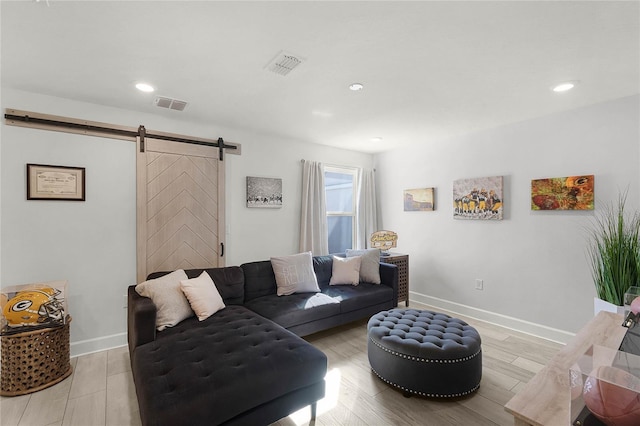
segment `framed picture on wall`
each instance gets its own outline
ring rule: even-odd
[[[453,182],[453,195],[454,219],[480,220],[503,220],[503,176],[491,176],[489,177],[460,179]]]
[[[580,176],[572,176],[537,179],[531,180],[531,210],[594,210],[594,175],[582,175]]]
[[[283,200],[282,193],[282,178],[251,177],[246,177],[246,206],[250,208],[281,208]]]
[[[85,168],[81,167],[55,166],[51,165],[31,164],[27,164],[27,200],[53,200],[76,201],[85,201]]]
[[[435,209],[434,202],[434,187],[429,188],[411,189],[404,190],[404,211],[432,211]]]

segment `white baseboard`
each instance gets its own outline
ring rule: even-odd
[[[127,344],[127,333],[120,333],[112,335],[70,343],[70,353],[71,357],[79,356],[123,346]]]
[[[480,309],[450,301],[414,292],[410,292],[410,304],[418,303],[440,308],[453,313],[458,314],[497,325],[510,329],[556,342],[562,344],[566,344],[575,334],[570,332],[553,328],[543,325],[504,315]]]

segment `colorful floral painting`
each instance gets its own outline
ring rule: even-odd
[[[404,211],[434,211],[434,188],[423,188],[421,189],[410,189],[404,191]]]
[[[594,210],[594,175],[583,175],[581,176],[576,176],[536,179],[531,181],[531,210]]]
[[[491,177],[460,179],[453,182],[453,196],[454,218],[459,219],[482,220],[503,220],[503,176],[493,176]]]

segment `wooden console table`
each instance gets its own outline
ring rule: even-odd
[[[571,425],[569,371],[572,365],[593,345],[597,345],[617,349],[620,345],[627,329],[621,326],[623,319],[622,315],[601,311],[579,331],[573,339],[553,357],[551,361],[526,384],[522,390],[505,405],[505,410],[514,416],[514,425],[518,426],[533,425],[540,426]]]
[[[409,277],[408,273],[409,267],[409,256],[405,254],[395,253],[391,252],[388,256],[381,256],[380,261],[384,263],[395,264],[398,268],[398,304],[401,302],[405,302],[405,306],[409,307]]]

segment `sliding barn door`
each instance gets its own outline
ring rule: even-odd
[[[177,269],[223,267],[224,205],[224,163],[218,159],[218,148],[144,138],[144,152],[140,152],[140,139],[138,137],[137,166],[137,281],[143,282],[149,273],[157,271],[171,271]]]

